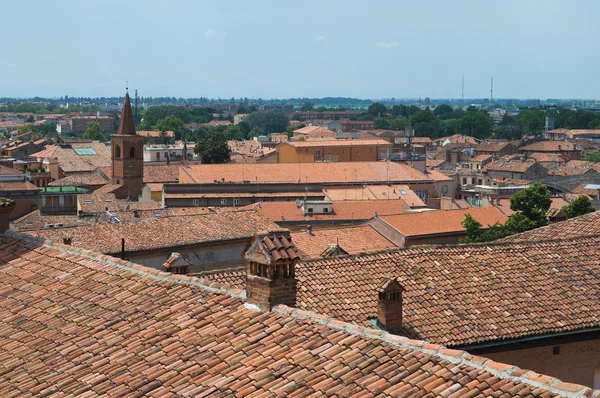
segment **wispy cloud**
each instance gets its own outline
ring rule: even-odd
[[[216,38],[217,39],[223,39],[226,37],[226,33],[225,32],[221,32],[211,29],[210,29],[205,32],[204,37],[206,39]]]
[[[313,41],[317,42],[324,41],[326,40],[326,36],[317,36],[315,37],[314,37]]]
[[[396,47],[400,45],[400,43],[395,41],[390,41],[392,42],[376,42],[375,41],[374,46],[384,48],[391,48]]]

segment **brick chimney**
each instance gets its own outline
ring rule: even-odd
[[[272,236],[254,236],[242,254],[247,262],[246,297],[249,304],[255,305],[263,311],[269,311],[278,304],[282,304],[292,307],[296,306],[296,290],[295,267],[300,258],[289,236]]]
[[[170,273],[177,274],[187,275],[192,264],[179,253],[173,252],[167,260],[163,265],[165,271]]]
[[[383,278],[376,289],[378,295],[377,316],[377,321],[387,331],[391,333],[399,333],[402,329],[402,319],[403,303],[402,294],[404,289],[397,279],[391,278]]]
[[[0,198],[0,233],[3,233],[9,230],[10,225],[10,221],[9,216],[13,210],[15,206],[15,202],[13,200],[4,198]]]

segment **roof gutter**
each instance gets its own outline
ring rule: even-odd
[[[507,340],[497,341],[486,343],[470,345],[461,346],[457,346],[461,349],[467,351],[495,347],[504,346],[523,342],[534,341],[558,337],[562,337],[572,335],[577,335],[587,333],[596,332],[600,331],[600,328],[593,328],[591,329],[585,329],[573,331],[562,332],[539,335],[531,336],[520,338]]]

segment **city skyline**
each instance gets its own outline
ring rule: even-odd
[[[142,2],[91,1],[87,2],[37,3],[16,2],[5,5],[6,15],[27,15],[29,23],[24,30],[19,18],[6,18],[0,29],[0,34],[13,40],[13,46],[0,61],[0,74],[11,79],[0,80],[0,97],[114,96],[124,90],[126,81],[146,96],[230,98],[302,98],[347,97],[367,99],[398,98],[461,98],[461,78],[465,80],[465,98],[490,98],[490,78],[494,77],[494,98],[534,98],[595,99],[600,91],[600,83],[593,72],[600,66],[600,55],[593,49],[600,34],[600,28],[592,22],[600,6],[591,0],[567,4],[556,1],[504,2],[502,8],[494,5],[466,2],[447,4],[437,0],[426,5],[381,1],[366,8],[359,2],[303,2],[301,6],[268,1],[250,4],[234,1],[224,5],[181,1],[168,5],[158,1]]]

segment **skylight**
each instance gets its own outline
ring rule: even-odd
[[[78,155],[83,156],[95,155],[97,154],[94,149],[90,148],[75,148],[74,150]]]

